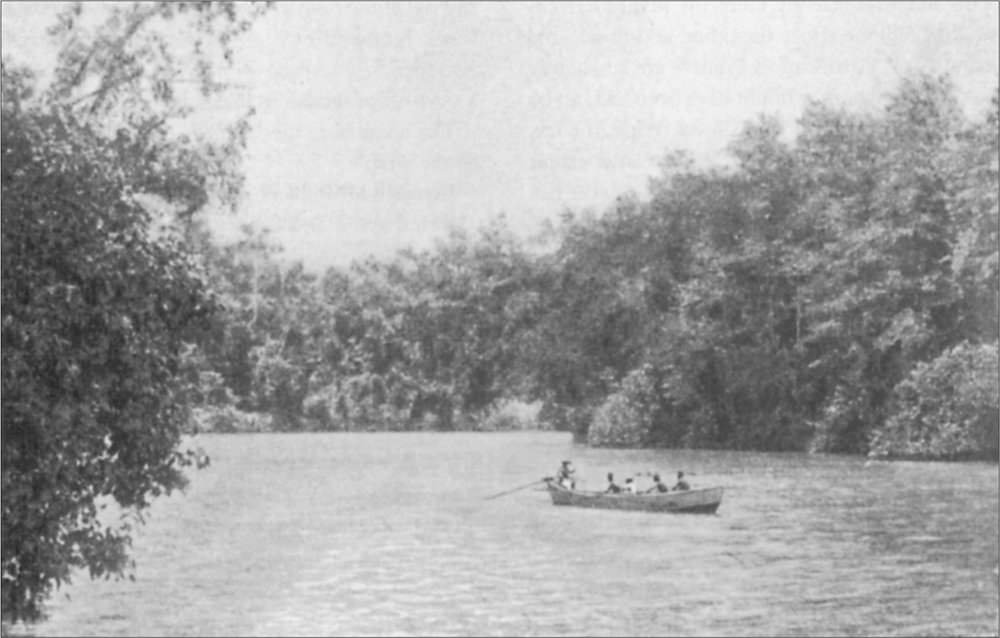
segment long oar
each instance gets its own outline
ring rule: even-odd
[[[644,476],[642,475],[651,476],[654,474],[660,474],[661,476],[665,476],[676,475],[676,472],[672,472],[662,471],[658,472],[646,471],[632,475],[635,476]],[[697,476],[698,474],[688,471],[684,470],[683,472],[685,476]]]
[[[519,487],[512,489],[499,493],[487,497],[483,500],[489,500],[505,495],[529,488],[539,483],[546,481],[548,479],[540,479]]]

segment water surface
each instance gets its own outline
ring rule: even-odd
[[[52,598],[49,620],[33,629],[36,635],[871,635],[996,635],[998,628],[998,472],[996,464],[885,463],[847,457],[719,452],[595,450],[573,445],[567,433],[361,433],[357,434],[221,435],[198,437],[213,459],[210,468],[194,474],[187,493],[159,501],[135,541],[136,581],[89,581],[82,575]],[[694,487],[723,484],[726,494],[717,515],[671,515],[554,507],[544,492],[526,490],[488,501],[483,497],[552,474],[562,459],[573,459],[583,488],[600,489],[609,470],[621,481],[630,473],[688,471]]]

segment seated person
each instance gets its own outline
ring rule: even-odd
[[[624,492],[625,491],[631,494],[636,494],[637,492],[636,484],[634,483],[633,478],[630,477],[625,480]]]
[[[646,493],[654,492],[663,493],[667,492],[671,489],[667,485],[663,483],[659,474],[654,474],[653,477],[654,485],[647,490],[646,489]]]
[[[674,487],[672,489],[675,491],[683,491],[690,490],[690,486],[684,479],[684,473],[681,471],[679,471],[677,476],[678,480]]]
[[[607,476],[609,484],[606,493],[618,494],[622,492],[622,488],[615,484],[613,474],[609,472]]]

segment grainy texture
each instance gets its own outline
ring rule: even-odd
[[[187,495],[159,502],[135,546],[137,582],[78,581],[54,597],[49,621],[35,628],[38,635],[832,635],[988,635],[997,633],[998,466],[990,464],[883,463],[845,457],[720,452],[599,450],[571,446],[569,434],[376,434],[206,436],[199,440],[213,456],[210,468],[196,474]],[[554,507],[546,493],[526,490],[486,502],[483,497],[548,474],[566,457],[578,468],[578,488],[602,489],[607,470],[622,480],[631,472],[687,470],[693,485],[725,486],[725,506],[714,516],[676,516]]]

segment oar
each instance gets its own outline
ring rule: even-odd
[[[499,493],[487,497],[483,500],[489,500],[525,489],[550,479],[548,478],[542,478],[544,479],[537,480],[525,485]]]
[[[654,474],[659,474],[662,476],[676,475],[676,472],[669,472],[661,471],[657,472],[648,471],[640,473],[633,475],[636,476],[643,476],[641,475],[651,476]],[[689,471],[683,470],[684,476],[697,476],[698,474]]]

